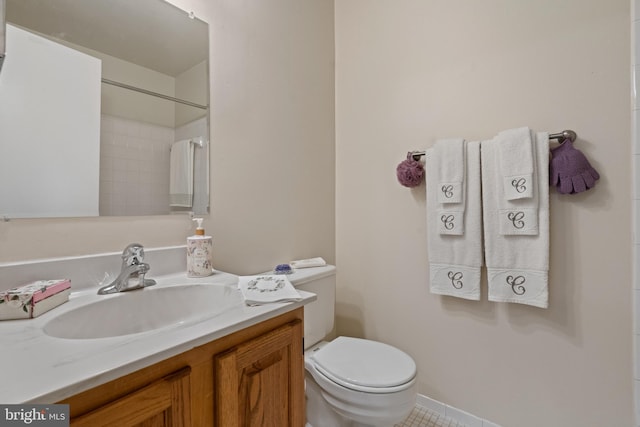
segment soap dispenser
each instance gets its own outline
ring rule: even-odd
[[[195,234],[187,238],[187,273],[188,277],[205,277],[213,274],[212,236],[205,236],[205,231],[202,226],[203,218],[193,218],[193,221],[197,223]]]

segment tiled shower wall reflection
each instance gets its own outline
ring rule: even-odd
[[[101,151],[100,190],[99,209],[100,215],[140,215],[169,214],[169,163],[170,147],[175,139],[175,132],[173,128],[149,124],[102,114],[101,127]]]

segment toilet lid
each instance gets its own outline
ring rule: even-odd
[[[416,365],[411,357],[397,348],[380,342],[348,337],[339,337],[317,351],[313,356],[317,370],[334,381],[346,387],[355,385],[370,388],[389,388],[405,384],[411,381],[416,375]]]

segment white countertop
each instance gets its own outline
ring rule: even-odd
[[[202,318],[193,323],[176,324],[145,332],[114,337],[93,339],[65,339],[48,336],[43,331],[43,327],[47,322],[60,314],[104,297],[96,294],[97,288],[83,289],[72,293],[69,301],[34,319],[0,321],[0,364],[3,368],[0,392],[0,404],[23,403],[53,403],[179,354],[201,345],[302,306],[316,299],[315,294],[300,291],[302,302],[278,303],[256,306],[246,306],[237,288],[237,276],[220,272],[206,278],[187,278],[185,274],[176,274],[153,278],[159,283],[153,288],[181,284],[207,284],[230,287],[237,297],[237,303],[232,309],[208,318]],[[98,322],[105,322],[109,319],[94,319]]]

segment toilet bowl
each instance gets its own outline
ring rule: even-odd
[[[390,345],[366,339],[339,336],[331,341],[324,341],[333,329],[335,300],[335,266],[328,266],[296,270],[289,278],[297,289],[315,293],[317,300],[304,306],[305,375],[307,427],[391,427],[405,419],[414,407],[417,394],[416,365],[409,355]]]
[[[389,427],[405,419],[410,413],[415,404],[416,396],[416,366],[412,359],[405,353],[391,346],[374,341],[347,337],[339,337],[330,342],[322,342],[305,352],[306,385],[307,393],[307,423],[313,427],[372,426]]]

